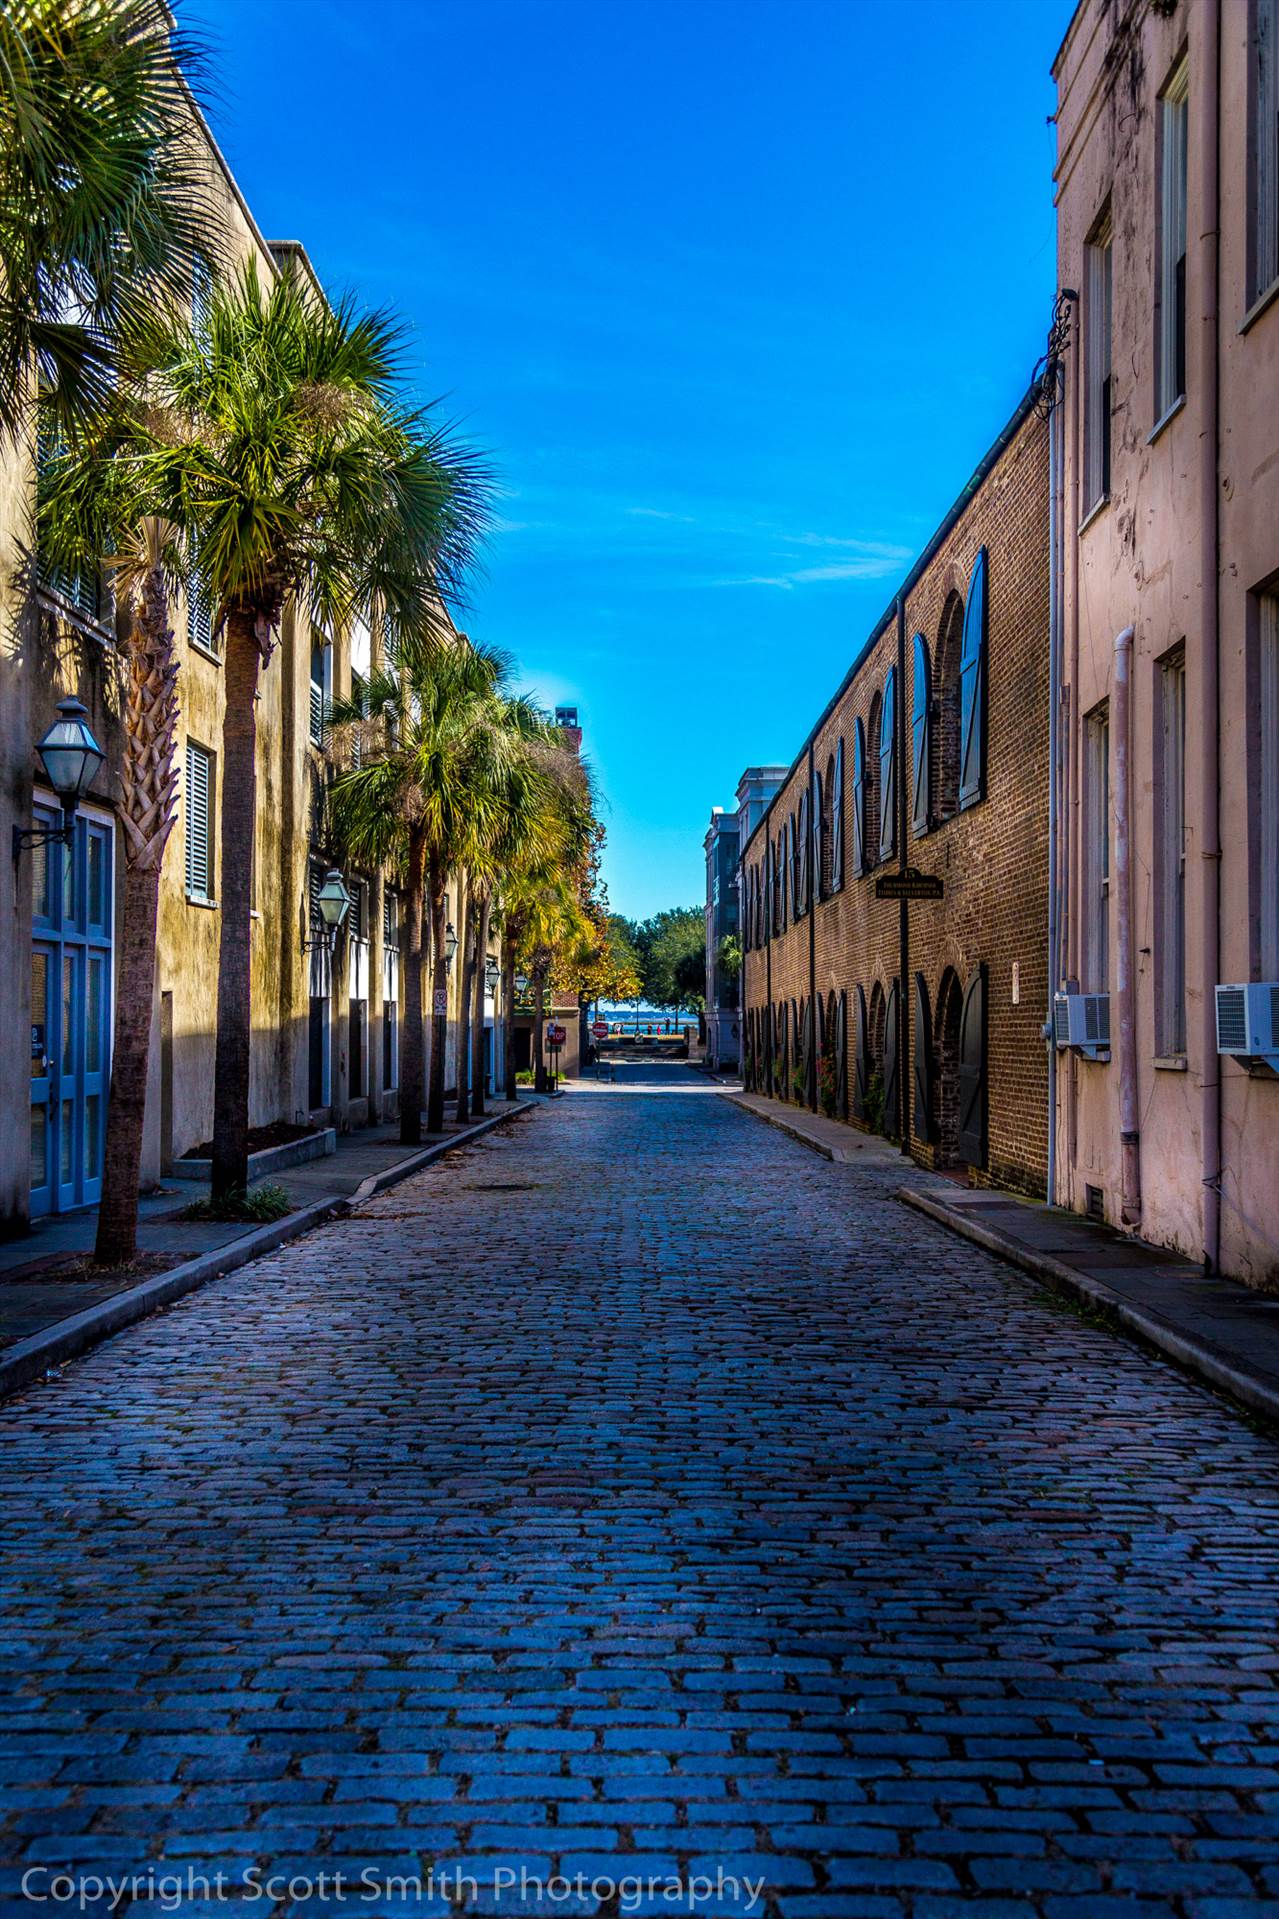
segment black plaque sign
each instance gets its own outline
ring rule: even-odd
[[[905,871],[884,873],[877,877],[875,885],[876,897],[880,899],[935,901],[944,897],[944,882],[940,875],[926,873],[908,867]]]

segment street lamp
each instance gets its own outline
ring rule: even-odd
[[[446,967],[451,968],[459,942],[454,926],[451,921],[447,923],[443,945]]]
[[[331,954],[334,949],[338,930],[347,918],[352,902],[341,873],[335,868],[329,868],[315,900],[325,929],[322,935],[303,941],[303,952],[323,947]]]
[[[514,985],[517,1000],[522,1001],[527,1000],[530,983],[528,974],[524,972],[517,972],[514,979]]]
[[[62,803],[62,825],[57,828],[13,828],[13,853],[15,862],[24,848],[56,842],[70,847],[73,843],[77,804],[89,791],[105,755],[87,724],[87,708],[76,698],[67,698],[57,703],[58,717],[47,730],[36,746],[46,777]]]
[[[495,994],[500,977],[500,968],[496,959],[491,955],[486,959],[485,970],[485,979],[487,988],[490,995]]]

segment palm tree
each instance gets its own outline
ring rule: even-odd
[[[13,436],[27,417],[34,363],[37,387],[64,435],[73,435],[109,405],[122,366],[160,309],[190,304],[194,275],[217,263],[222,247],[215,206],[199,169],[192,81],[201,70],[198,49],[175,26],[165,0],[7,0],[0,12],[0,431]]]
[[[425,1057],[422,990],[424,917],[429,911],[433,966],[430,1064],[426,1131],[443,1131],[446,1013],[439,1010],[446,994],[445,895],[449,875],[482,860],[484,844],[496,834],[508,750],[494,721],[494,698],[508,669],[504,655],[458,636],[427,655],[406,658],[400,676],[375,672],[360,700],[333,704],[330,722],[335,731],[361,730],[360,763],[338,777],[329,793],[329,819],[337,846],[363,866],[396,864],[404,876],[407,938],[400,1100],[401,1142],[414,1145],[421,1139]]]
[[[152,357],[141,461],[161,512],[197,535],[201,571],[225,637],[220,834],[221,910],[213,1139],[214,1198],[242,1191],[247,1179],[250,1030],[250,879],[256,805],[256,699],[259,677],[274,648],[284,606],[291,600],[328,627],[384,609],[407,651],[433,647],[449,627],[440,603],[456,594],[482,528],[486,488],[479,463],[441,429],[397,399],[399,329],[385,314],[359,312],[349,300],[330,306],[295,272],[263,286],[252,262],[231,281],[214,289],[201,325],[161,336]]]
[[[119,815],[124,835],[124,875],[111,1068],[95,1258],[99,1264],[119,1266],[135,1258],[141,1160],[155,974],[160,876],[165,850],[176,814],[177,663],[169,614],[171,576],[181,569],[181,544],[175,528],[144,510],[127,463],[110,458],[110,445],[84,439],[66,446],[50,464],[42,491],[38,532],[41,550],[58,570],[74,574],[107,561],[114,573],[126,682],[123,701],[124,741]]]

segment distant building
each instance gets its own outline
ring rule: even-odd
[[[712,809],[709,829],[704,841],[706,853],[706,1059],[712,1067],[740,1065],[740,964],[725,966],[724,940],[732,939],[740,951],[738,868],[741,846],[754,829],[789,770],[784,766],[749,767],[743,774],[737,788],[737,812],[730,814],[718,806]]]

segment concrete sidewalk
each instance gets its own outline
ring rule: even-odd
[[[1104,1316],[1116,1328],[1163,1353],[1190,1372],[1264,1417],[1279,1423],[1279,1295],[1259,1293],[1223,1276],[1206,1275],[1197,1264],[1073,1213],[997,1189],[971,1188],[918,1167],[892,1143],[839,1121],[757,1095],[726,1091],[722,1096],[839,1164],[896,1169],[904,1181],[895,1193],[898,1200]]]
[[[82,1261],[93,1250],[97,1209],[36,1223],[29,1235],[0,1245],[0,1395],[16,1390],[44,1371],[204,1283],[304,1233],[334,1213],[347,1210],[542,1101],[527,1094],[514,1103],[488,1100],[485,1117],[462,1127],[450,1122],[441,1134],[424,1135],[420,1147],[403,1147],[395,1123],[338,1136],[335,1152],[278,1171],[250,1184],[250,1193],[267,1184],[283,1186],[295,1210],[273,1224],[184,1220],[180,1214],[209,1191],[203,1183],[177,1179],[141,1199],[139,1235],[140,1272],[84,1273]],[[160,1258],[166,1267],[142,1276]]]

